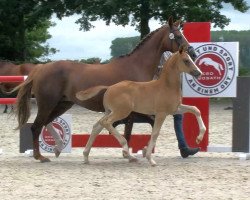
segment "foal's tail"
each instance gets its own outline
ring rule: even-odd
[[[92,87],[86,90],[81,91],[76,93],[76,98],[82,101],[87,100],[95,96],[100,92],[103,90],[108,90],[106,89],[110,86],[94,86],[96,87]]]
[[[29,78],[21,84],[14,88],[11,92],[17,91],[18,90],[16,106],[16,113],[18,121],[18,127],[15,129],[20,129],[28,120],[30,116],[30,104],[31,92],[33,83],[33,79]]]

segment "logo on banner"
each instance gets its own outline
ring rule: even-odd
[[[58,117],[52,122],[54,130],[59,134],[63,141],[63,148],[65,148],[69,143],[71,135],[69,123],[68,125],[67,121],[60,117]],[[51,152],[50,153],[54,152],[55,141],[54,139],[49,132],[45,126],[42,130],[39,144],[41,148],[47,152]]]
[[[196,55],[197,53],[197,58],[195,62],[198,67],[200,68],[203,73],[198,79],[196,79],[189,75],[185,75],[186,80],[189,86],[196,92],[202,95],[208,96],[212,96],[220,93],[227,89],[233,81],[235,73],[235,64],[232,55],[223,47],[216,44],[205,44],[195,49]]]

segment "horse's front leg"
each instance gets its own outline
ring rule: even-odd
[[[196,139],[196,143],[199,144],[202,140],[206,131],[206,128],[202,119],[200,111],[197,107],[193,106],[186,105],[182,104],[180,104],[180,107],[179,105],[178,110],[176,114],[191,113],[195,115],[199,126],[200,131],[199,134]]]
[[[129,145],[130,140],[133,126],[133,118],[130,114],[130,116],[128,116],[127,121],[125,124],[124,132],[124,136],[127,141],[128,145]]]
[[[157,113],[155,117],[155,120],[151,136],[148,146],[146,150],[146,153],[144,152],[145,155],[149,162],[150,162],[151,166],[156,166],[156,163],[153,159],[151,155],[152,155],[153,148],[155,147],[158,136],[159,136],[160,130],[165,119],[167,115],[166,113]],[[145,151],[145,149],[143,150]]]

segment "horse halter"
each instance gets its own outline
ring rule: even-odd
[[[171,42],[171,46],[173,46],[173,40],[175,40],[178,45],[179,48],[183,43],[183,38],[181,35],[177,35],[173,34],[177,31],[179,31],[179,29],[178,29],[174,30],[171,30],[169,34],[169,38]],[[194,62],[195,60],[197,57],[197,56],[193,47],[194,46],[190,46],[190,44],[187,49],[187,52]]]

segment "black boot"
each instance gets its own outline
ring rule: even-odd
[[[180,149],[180,153],[182,157],[182,158],[186,158],[190,155],[193,155],[197,153],[198,151],[199,153],[200,148],[191,148],[188,147]]]

